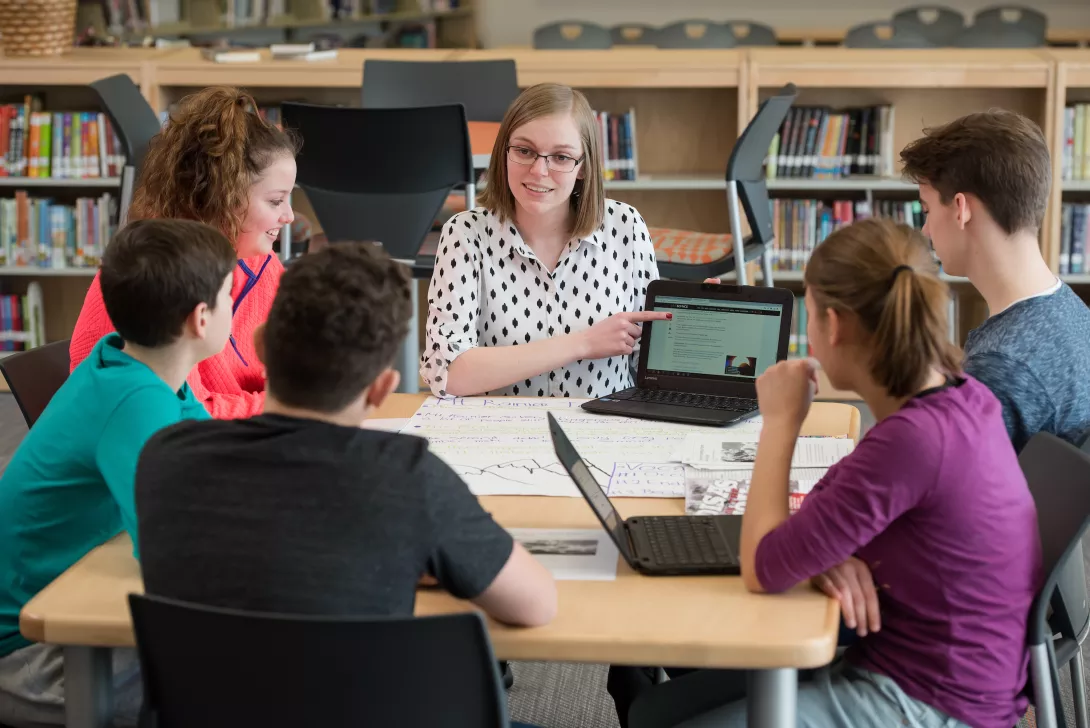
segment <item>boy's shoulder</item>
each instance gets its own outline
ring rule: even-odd
[[[1090,309],[1065,282],[1055,292],[1020,301],[988,319],[968,335],[964,351],[968,357],[990,354],[1010,356],[1020,360],[1051,357],[1057,351],[1072,350],[1090,357]]]

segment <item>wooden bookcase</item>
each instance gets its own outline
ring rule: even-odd
[[[874,50],[787,47],[725,50],[667,50],[624,47],[607,51],[540,51],[523,48],[484,50],[341,49],[335,61],[316,62],[262,60],[256,63],[213,63],[202,59],[198,50],[80,49],[57,60],[0,59],[1,88],[31,86],[70,93],[94,79],[120,72],[132,75],[155,110],[164,110],[187,94],[212,84],[246,87],[262,105],[291,100],[358,105],[365,58],[449,61],[514,58],[522,88],[543,81],[563,82],[583,91],[595,109],[620,112],[635,108],[639,180],[607,183],[607,196],[635,204],[650,225],[716,232],[729,231],[722,174],[734,140],[765,97],[789,81],[800,88],[799,105],[856,106],[887,103],[895,107],[894,144],[897,150],[927,127],[973,111],[999,105],[1025,113],[1043,126],[1056,161],[1062,150],[1062,107],[1071,100],[1090,101],[1090,49],[1012,50]],[[872,180],[799,180],[769,184],[772,196],[842,199],[860,195],[914,199],[915,187],[895,178]],[[0,271],[0,282],[25,276],[43,281],[47,299],[48,339],[62,338],[71,332],[90,274],[53,276],[24,271]],[[1040,244],[1054,270],[1057,265],[1061,199],[1079,193],[1063,191],[1056,163],[1056,180]],[[978,296],[963,280],[951,282],[960,302],[959,339],[987,315]],[[801,274],[778,273],[776,284],[800,288]],[[305,214],[309,206],[301,194],[293,202]]]
[[[1090,203],[1090,180],[1062,180],[1062,160],[1064,152],[1065,131],[1062,110],[1065,105],[1075,103],[1090,103],[1090,51],[1074,50],[1057,50],[1052,54],[1056,61],[1055,82],[1055,96],[1057,100],[1057,113],[1051,135],[1053,166],[1053,200],[1058,213],[1050,216],[1048,223],[1052,231],[1051,238],[1057,242],[1049,251],[1049,262],[1054,270],[1058,269],[1061,238],[1061,216],[1059,209],[1062,202]],[[1085,299],[1090,298],[1090,273],[1061,276]]]

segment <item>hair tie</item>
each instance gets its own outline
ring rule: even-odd
[[[911,266],[902,264],[895,267],[890,277],[890,284],[891,286],[895,283],[898,276],[902,271],[913,271],[913,268]]]

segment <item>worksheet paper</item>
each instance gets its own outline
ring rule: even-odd
[[[687,435],[708,429],[699,426],[617,417],[586,412],[579,407],[585,400],[558,398],[472,398],[427,399],[401,432],[428,438],[431,451],[457,471],[475,495],[531,495],[581,497],[578,490],[555,454],[548,427],[547,414],[551,412],[609,496],[684,497],[685,470],[677,456]],[[759,417],[728,428],[739,437],[756,439],[762,426]]]
[[[619,553],[614,543],[604,530],[509,528],[508,532],[520,543],[559,580],[615,580]]]
[[[757,445],[756,438],[740,437],[731,432],[710,433],[706,432],[688,434],[682,446],[681,459],[683,463],[697,468],[728,470],[752,470],[756,457]],[[804,437],[797,440],[792,460],[792,468],[829,467],[851,452],[855,442],[849,438],[819,437]]]

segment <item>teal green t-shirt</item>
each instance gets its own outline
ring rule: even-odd
[[[187,383],[175,393],[153,370],[122,351],[123,341],[113,332],[100,340],[87,358],[76,367],[23,440],[0,480],[0,657],[29,644],[19,633],[18,618],[24,604],[92,549],[125,529],[137,544],[134,477],[139,454],[148,438],[160,429],[184,419],[210,419],[208,412],[194,397]]]

